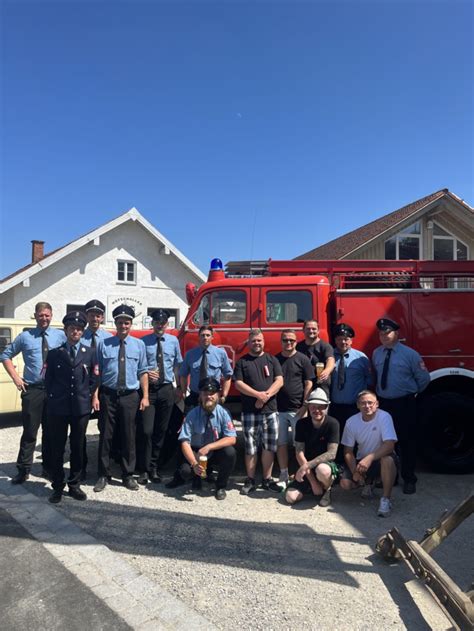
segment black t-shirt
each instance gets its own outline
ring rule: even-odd
[[[243,382],[259,392],[263,392],[269,389],[277,376],[282,376],[282,370],[280,364],[276,358],[268,353],[264,353],[260,356],[255,356],[247,354],[239,359],[236,364],[234,371],[234,380],[244,381]],[[256,398],[241,393],[242,405],[242,411],[245,413],[272,413],[277,411],[276,396],[271,397],[261,409],[255,408]]]
[[[305,443],[304,454],[307,460],[311,460],[326,452],[329,444],[334,443],[339,444],[339,437],[340,433],[339,422],[334,418],[330,416],[326,416],[325,420],[320,428],[315,428],[309,415],[297,421],[295,432],[295,442]]]
[[[325,365],[328,358],[330,357],[334,357],[334,349],[330,344],[320,339],[316,344],[309,346],[306,344],[305,340],[300,341],[296,346],[296,350],[302,353],[309,358],[315,370],[316,363],[322,363]],[[331,381],[331,377],[323,384],[318,384],[317,379],[313,371],[313,384],[315,388],[317,386],[321,387],[329,392],[329,388]]]
[[[314,369],[308,357],[297,351],[292,357],[286,357],[279,353],[276,357],[282,368],[284,380],[284,384],[277,394],[277,400],[278,410],[282,412],[298,410],[303,403],[304,389],[304,382],[307,380],[312,380],[314,376]]]

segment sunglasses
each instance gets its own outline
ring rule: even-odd
[[[282,343],[296,343],[297,341],[296,339],[288,338],[282,338]]]

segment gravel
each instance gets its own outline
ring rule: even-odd
[[[427,629],[434,624],[425,620],[406,586],[414,577],[404,564],[388,565],[373,552],[378,537],[396,525],[407,537],[420,539],[426,528],[434,523],[444,508],[450,508],[472,491],[474,476],[441,476],[425,472],[419,475],[419,493],[407,497],[395,488],[393,516],[385,520],[377,517],[378,498],[363,501],[357,493],[343,494],[339,487],[333,491],[333,505],[323,510],[310,500],[294,507],[286,506],[277,494],[260,490],[245,498],[238,493],[243,476],[234,477],[226,501],[216,501],[206,483],[201,492],[194,494],[185,486],[169,492],[162,484],[149,485],[136,492],[127,491],[117,478],[99,495],[91,491],[95,480],[91,478],[83,488],[88,493],[88,502],[77,502],[66,496],[57,508],[87,532],[119,554],[141,572],[222,629],[242,628],[259,630],[308,628],[327,629]],[[465,590],[471,570],[474,546],[465,523],[456,533],[455,549],[439,555],[438,559]],[[18,427],[0,428],[1,468],[12,475],[21,431]],[[25,486],[33,493],[46,499],[51,491],[41,478],[32,476]],[[89,461],[96,462],[98,441],[96,422],[91,422],[89,429]],[[433,601],[430,613],[443,629],[446,621]],[[33,472],[40,474],[41,463],[34,465]]]

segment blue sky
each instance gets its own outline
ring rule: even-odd
[[[134,206],[204,272],[213,256],[228,260],[293,257],[410,202],[446,187],[474,205],[473,114],[473,3],[468,0],[280,2],[129,1],[36,2],[1,0],[1,278],[30,262],[31,239],[45,239],[47,252],[81,236]]]

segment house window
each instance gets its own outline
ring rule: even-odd
[[[85,305],[77,304],[67,304],[66,307],[66,313],[78,311],[85,313]]]
[[[468,246],[438,225],[439,224],[434,223],[433,230],[433,260],[459,260],[464,261],[468,260]]]
[[[127,261],[119,260],[117,270],[117,280],[119,283],[132,284],[136,284],[136,261]]]
[[[416,222],[416,223],[406,228],[386,241],[385,244],[385,260],[420,260],[421,244],[421,227],[420,222]]]

